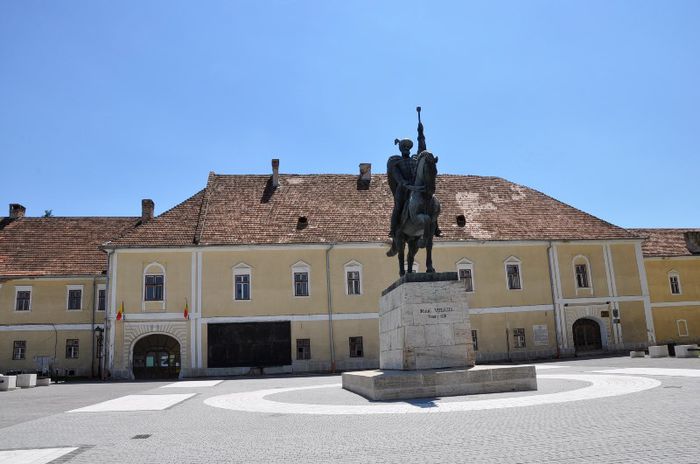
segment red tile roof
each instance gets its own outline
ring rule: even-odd
[[[179,205],[108,244],[117,247],[158,247],[162,246],[300,243],[357,242],[386,242],[393,202],[386,176],[374,174],[368,189],[358,189],[358,175],[279,175],[279,188],[272,189],[270,175],[219,175],[211,173],[205,189]],[[437,184],[437,195],[443,205],[439,223],[445,237],[437,240],[566,240],[633,239],[635,234],[583,212],[532,189],[495,177],[440,175]],[[308,227],[297,229],[300,216],[308,218]],[[455,220],[458,215],[464,215],[467,224],[460,228]]]
[[[683,229],[679,228],[673,229],[668,228],[650,229],[641,229],[628,229],[633,233],[646,238],[642,245],[643,255],[648,257],[675,256],[690,256],[694,254],[689,250],[685,235],[686,232],[700,232],[700,229]]]
[[[99,248],[100,244],[108,240],[119,236],[136,225],[140,218],[86,217],[53,217],[45,218],[23,217],[16,219],[0,218],[0,277],[23,276],[76,275],[96,275],[105,272],[107,268],[107,254]]]

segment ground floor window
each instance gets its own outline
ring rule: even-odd
[[[513,330],[514,342],[514,347],[517,348],[525,348],[526,346],[525,329],[523,328],[516,328]]]
[[[66,339],[66,359],[77,359],[79,356],[79,339]]]
[[[478,351],[478,335],[477,330],[471,330],[471,332],[473,348],[474,351]]]
[[[306,360],[311,359],[310,344],[310,339],[296,339],[297,349],[297,360]]]
[[[26,340],[17,340],[13,342],[13,355],[12,360],[24,360],[26,353]]]
[[[688,330],[687,321],[685,320],[677,320],[677,324],[678,332],[679,336],[684,337],[688,336],[689,334]]]
[[[363,337],[359,336],[360,337],[349,337],[349,344],[350,354],[349,352],[350,357],[363,357]]]

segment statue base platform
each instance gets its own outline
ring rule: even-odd
[[[342,373],[342,385],[344,389],[351,391],[373,401],[383,401],[494,393],[537,390],[537,380],[534,366],[477,366],[467,369],[462,368],[413,370],[372,370]]]

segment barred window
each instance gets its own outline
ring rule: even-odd
[[[310,339],[306,338],[306,339],[296,339],[297,351],[297,355],[296,360],[307,360],[311,359],[310,343]]]
[[[514,342],[514,347],[517,348],[525,348],[526,346],[525,329],[523,328],[516,328],[513,330]]]
[[[12,360],[24,360],[26,355],[26,340],[14,340],[13,343],[13,351]]]
[[[359,336],[360,337],[349,337],[349,347],[350,351],[349,353],[350,357],[364,357],[363,348],[363,337]]]
[[[348,295],[361,295],[360,272],[358,271],[347,271],[346,275],[347,279],[347,289]]]
[[[586,264],[576,264],[575,267],[576,278],[577,288],[589,288],[588,268]]]
[[[81,310],[82,290],[78,289],[68,289],[68,310]]]
[[[294,272],[294,296],[309,296],[308,272]]]
[[[144,297],[145,301],[163,301],[164,279],[163,275],[155,274],[157,275],[145,275],[145,282]]]
[[[16,291],[16,304],[15,311],[30,311],[31,291]]]
[[[77,359],[79,356],[79,339],[66,339],[66,359]]]

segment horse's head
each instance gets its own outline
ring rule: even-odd
[[[416,181],[426,187],[425,191],[431,194],[435,192],[435,183],[437,175],[437,169],[436,165],[438,161],[438,157],[434,156],[431,152],[424,150],[418,155],[417,160]]]

